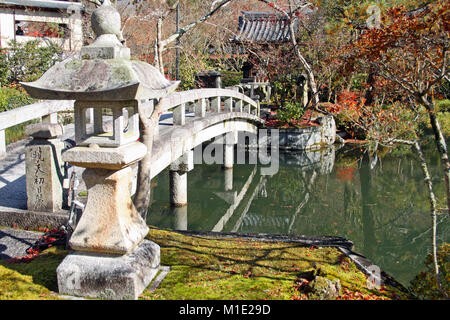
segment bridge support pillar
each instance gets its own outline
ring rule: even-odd
[[[225,191],[232,191],[233,189],[233,170],[231,167],[230,169],[224,170],[224,178]]]
[[[187,173],[182,171],[174,171],[170,170],[170,202],[171,206],[176,207],[181,207],[187,205]]]
[[[187,205],[187,173],[193,169],[193,150],[191,150],[173,162],[170,166],[169,181],[170,193],[170,202],[171,206],[176,207],[182,207]]]
[[[234,145],[237,144],[237,132],[230,132],[225,135],[224,144],[224,155],[223,168],[226,169],[232,169],[234,164]]]
[[[184,231],[188,230],[188,223],[187,206],[182,206],[184,207],[176,207],[172,208],[174,222],[173,220],[173,229],[175,230],[179,230]]]

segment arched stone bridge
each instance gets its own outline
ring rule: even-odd
[[[259,115],[259,103],[236,91],[228,89],[200,89],[175,93],[160,100],[164,111],[172,111],[172,117],[166,113],[161,117],[159,133],[155,138],[152,153],[152,162],[151,179],[172,163],[197,146],[213,138],[231,133],[233,141],[227,140],[229,145],[237,143],[236,133],[241,131],[256,134],[258,129],[263,123]]]
[[[148,109],[149,113],[153,108],[153,103],[159,103],[163,112],[160,118],[160,124],[156,129],[152,150],[149,179],[153,178],[170,165],[171,179],[171,204],[175,206],[182,206],[187,204],[187,172],[193,169],[193,149],[201,144],[214,138],[224,136],[223,164],[225,168],[232,168],[234,159],[234,146],[237,142],[237,132],[244,132],[255,134],[264,121],[259,117],[259,102],[253,100],[238,91],[229,89],[199,89],[180,92],[175,92],[168,96],[142,104],[141,107]],[[139,159],[147,152],[143,144],[136,143],[136,147],[131,154],[127,146],[127,152],[110,154],[108,148],[100,148],[93,150],[89,147],[70,149],[64,153],[64,158],[69,159],[74,166],[79,161],[81,167],[90,168],[97,168],[100,157],[103,168],[107,166],[112,169],[120,169],[123,165],[132,162],[134,158]],[[88,149],[92,152],[83,152]]]
[[[162,106],[163,113],[160,118],[158,133],[155,137],[152,153],[152,168],[150,179],[154,177],[181,157],[202,143],[216,137],[241,131],[252,133],[257,133],[258,128],[263,122],[259,116],[259,103],[234,89],[199,89],[173,93],[163,98],[159,102]],[[37,117],[42,119],[44,123],[58,123],[57,112],[73,111],[74,101],[70,100],[55,101],[47,100],[6,112],[0,113],[0,126],[1,130],[32,120]],[[25,174],[25,162],[22,156],[25,151],[20,148],[15,152],[9,151],[5,158],[0,165],[5,179],[12,180],[0,186],[4,190],[5,199],[0,205],[6,206],[8,201],[13,203],[12,207],[27,209],[25,179],[15,179],[16,174]],[[62,139],[74,139],[74,124],[66,126]],[[236,140],[234,139],[228,147],[224,147],[229,158],[233,158],[232,147]],[[124,159],[129,155],[124,154],[122,158],[111,158],[111,164],[128,160]],[[94,127],[91,110],[91,120],[89,126]],[[14,190],[11,195],[7,195],[7,190]],[[106,117],[105,122],[111,122],[111,118]],[[47,210],[38,210],[29,207],[28,210],[43,211]],[[226,158],[229,167],[231,161]],[[84,162],[88,160],[79,158]]]
[[[216,137],[232,133],[233,141],[227,140],[229,145],[237,143],[236,134],[240,131],[256,134],[258,128],[263,124],[263,120],[259,117],[259,103],[251,99],[243,94],[231,89],[199,89],[180,92],[176,92],[158,101],[154,100],[144,104],[142,107],[152,111],[154,102],[161,104],[163,112],[160,118],[160,124],[156,129],[152,153],[152,168],[151,179],[183,155],[204,142]],[[102,156],[102,163],[109,165],[111,169],[121,168],[122,164],[130,161],[129,157],[137,156],[140,152],[145,152],[145,148],[141,145],[136,147],[135,154],[125,153],[110,158],[106,157],[108,149],[99,149],[97,153],[106,155]],[[69,150],[65,153],[67,158],[76,159],[86,167],[97,167],[97,157],[91,157],[86,153],[79,153],[79,148],[73,151]],[[76,165],[76,161],[70,161]],[[88,164],[92,161],[91,166]]]

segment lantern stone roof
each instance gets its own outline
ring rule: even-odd
[[[53,66],[37,81],[29,83],[21,83],[30,95],[39,99],[60,100],[91,100],[95,101],[116,100],[157,99],[169,94],[177,88],[179,82],[169,81],[160,73],[158,69],[146,63],[137,60],[115,59],[101,59],[85,60],[70,58]]]
[[[254,12],[242,11],[242,16],[239,17],[238,29],[240,33],[231,39],[235,42],[254,41],[261,41],[272,42],[279,41],[283,42],[290,41],[291,36],[290,35],[288,18],[279,14],[267,12]],[[294,20],[294,31],[298,31],[298,21]]]

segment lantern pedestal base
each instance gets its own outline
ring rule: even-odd
[[[66,295],[117,300],[136,299],[150,283],[157,273],[159,269],[160,261],[160,247],[155,243],[149,240],[145,240],[130,253],[122,256],[105,255],[92,253],[76,252],[69,254],[57,268],[57,277],[59,293]]]

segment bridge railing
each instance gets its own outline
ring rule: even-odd
[[[162,98],[160,102],[163,107],[163,111],[173,110],[173,121],[174,125],[184,125],[185,121],[185,111],[193,107],[196,116],[204,117],[208,109],[214,112],[222,112],[222,103],[223,101],[224,112],[245,112],[259,116],[259,103],[251,99],[247,96],[235,90],[212,88],[198,89],[180,92],[176,92],[166,97]],[[6,154],[6,142],[5,129],[36,119],[41,118],[43,122],[53,123],[57,123],[57,112],[73,111],[74,100],[60,100],[56,101],[48,100],[43,101],[0,113],[0,158]],[[92,113],[88,118],[92,119]]]
[[[60,112],[73,110],[74,101],[70,100],[62,100],[56,101],[46,100],[0,113],[0,159],[6,152],[6,142],[5,129],[36,119],[41,118],[43,122],[53,123],[57,123],[57,113]]]
[[[260,114],[259,103],[251,99],[247,96],[237,91],[228,89],[207,88],[205,89],[198,89],[180,92],[176,92],[168,96],[161,99],[159,103],[162,104],[162,110],[164,111],[173,110],[173,125],[185,125],[185,112],[193,107],[193,110],[196,116],[203,117],[206,115],[206,111],[209,110],[213,112],[222,112],[222,101],[224,112],[245,112],[259,116]]]

